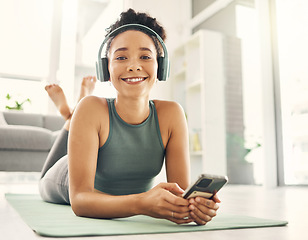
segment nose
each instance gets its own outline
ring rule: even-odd
[[[127,69],[129,72],[140,71],[142,70],[142,68],[139,62],[137,61],[131,61],[131,63],[129,64]]]

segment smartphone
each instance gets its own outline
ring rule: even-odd
[[[201,174],[197,180],[197,181],[192,184],[191,186],[186,189],[182,196],[186,199],[199,196],[204,198],[211,199],[228,181],[228,180],[227,176],[221,176],[205,174]]]

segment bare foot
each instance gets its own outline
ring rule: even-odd
[[[56,106],[63,118],[66,120],[70,119],[72,112],[68,105],[66,98],[62,89],[59,85],[55,84],[53,84],[45,86],[45,90],[46,90],[49,96]]]
[[[97,81],[95,76],[88,76],[83,78],[81,86],[80,93],[79,101],[84,97],[92,94],[93,91],[95,87],[96,81]]]

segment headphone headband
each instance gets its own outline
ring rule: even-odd
[[[97,78],[101,81],[109,81],[110,75],[108,69],[108,59],[104,57],[104,58],[101,57],[101,53],[103,49],[104,46],[110,38],[117,35],[121,32],[123,32],[131,29],[136,30],[147,33],[148,34],[157,38],[157,39],[160,43],[163,49],[164,55],[163,57],[158,57],[158,69],[157,76],[160,81],[164,81],[168,78],[169,74],[169,61],[167,49],[162,38],[158,35],[155,31],[148,27],[140,24],[125,24],[127,25],[123,25],[109,33],[104,40],[101,45],[98,52],[98,61],[96,62],[96,66]]]

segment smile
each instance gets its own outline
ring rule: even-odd
[[[124,81],[130,83],[135,83],[144,81],[146,78],[147,77],[137,77],[133,78],[120,78]]]

